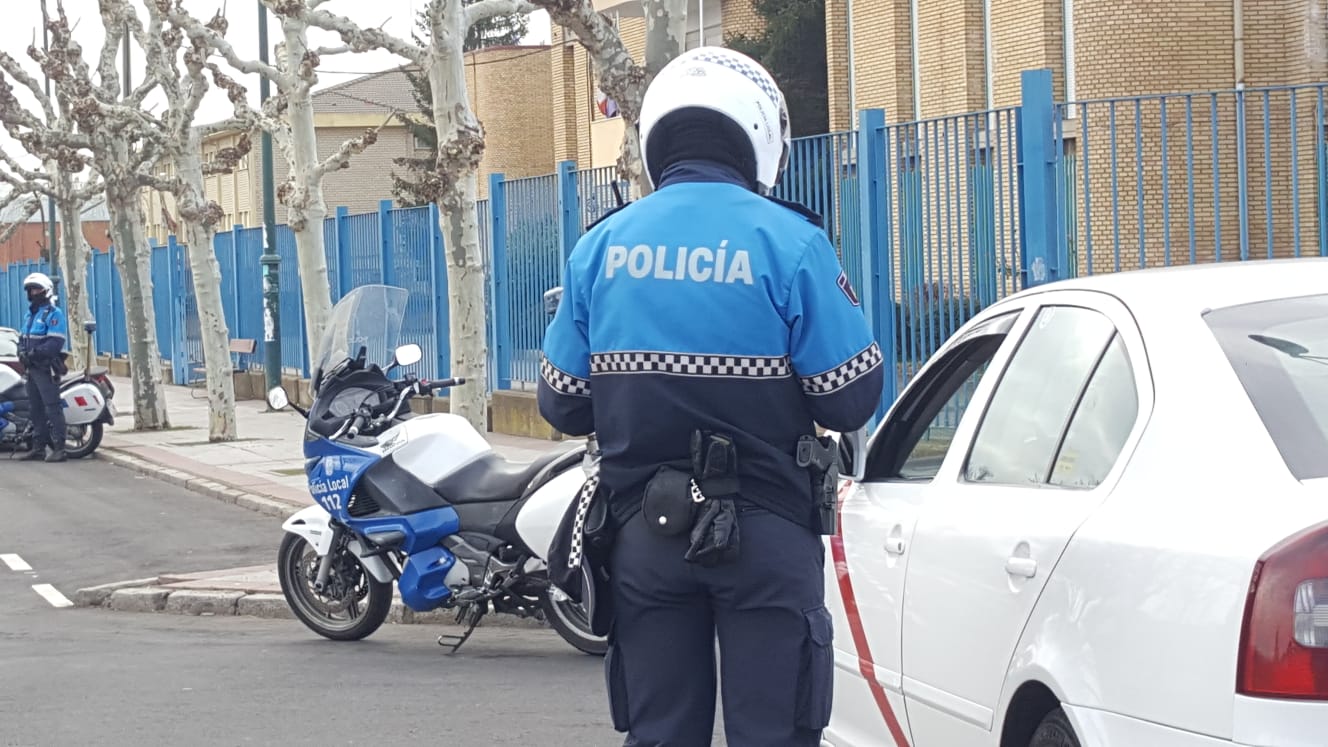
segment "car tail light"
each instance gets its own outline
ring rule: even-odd
[[[1328,522],[1288,538],[1268,551],[1256,564],[1248,595],[1242,628],[1237,677],[1237,690],[1240,694],[1257,697],[1328,700]]]

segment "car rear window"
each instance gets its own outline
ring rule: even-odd
[[[1204,317],[1291,472],[1300,480],[1328,477],[1328,294],[1270,300],[1209,311]]]

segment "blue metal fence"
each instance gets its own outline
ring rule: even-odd
[[[1077,275],[1185,263],[1328,254],[1328,123],[1323,85],[1140,96],[1070,102],[1055,101],[1050,71],[1025,71],[1020,105],[904,123],[888,123],[884,110],[860,111],[856,130],[796,139],[776,195],[817,211],[884,349],[895,351],[887,372],[887,404],[949,335],[980,309],[1024,287]],[[629,195],[613,167],[580,170],[565,161],[550,175],[508,180],[496,173],[478,207],[485,276],[492,388],[526,387],[536,381],[545,325],[541,294],[559,281],[566,257],[583,231]],[[419,344],[440,377],[449,374],[448,295],[443,240],[435,207],[395,209],[386,201],[374,212],[351,216],[343,207],[324,222],[330,292],[334,301],[356,286],[385,281],[411,290],[405,340]],[[161,351],[181,377],[201,353],[187,252],[173,240],[151,250],[153,302]],[[262,341],[261,228],[237,228],[218,234],[213,248],[221,267],[226,320],[232,335]],[[98,319],[97,351],[121,357],[127,353],[121,283],[113,252],[94,254],[87,273],[92,310]],[[283,366],[307,374],[309,365],[294,236],[281,225],[276,239],[281,260]],[[16,325],[23,309],[20,276],[41,267],[29,262],[0,271],[0,310]]]

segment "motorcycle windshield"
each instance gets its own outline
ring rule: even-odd
[[[316,354],[312,372],[314,384],[320,384],[324,376],[338,366],[363,354],[366,366],[373,364],[385,368],[392,362],[402,327],[409,294],[406,289],[384,285],[363,285],[352,290],[335,305]]]

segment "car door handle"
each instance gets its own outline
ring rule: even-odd
[[[885,549],[887,553],[894,555],[901,555],[904,553],[905,545],[903,538],[888,538],[885,543]]]
[[[1006,572],[1010,574],[1031,578],[1035,576],[1037,568],[1037,562],[1031,558],[1017,557],[1009,557],[1005,565]]]

